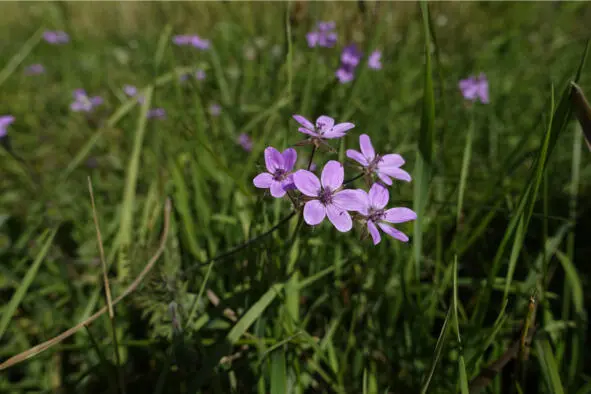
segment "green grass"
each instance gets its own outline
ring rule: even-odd
[[[591,163],[581,128],[589,125],[580,92],[591,92],[589,63],[584,64],[591,8],[585,3],[257,3],[8,3],[3,8],[0,49],[1,114],[16,117],[0,147],[0,392],[4,392],[171,393],[587,393],[591,385],[591,358],[586,354],[591,272],[588,266],[591,201]],[[412,238],[405,244],[384,235],[376,247],[358,224],[349,233],[339,233],[327,221],[311,229],[286,200],[276,200],[253,186],[252,178],[265,169],[263,151],[268,145],[283,150],[303,140],[292,114],[315,118],[322,113],[356,125],[343,140],[329,142],[336,152],[316,151],[314,161],[320,169],[329,160],[344,160],[346,149],[358,149],[359,134],[368,133],[378,153],[400,153],[413,180],[410,184],[396,181],[390,189],[390,205],[413,208],[418,220],[397,226]],[[368,68],[364,58],[349,85],[333,82],[342,47],[354,40],[366,55],[376,48],[383,50],[381,71]],[[458,88],[459,79],[484,71],[490,83],[491,103],[467,105]],[[336,20],[339,44],[334,48],[308,48],[304,35],[320,20]],[[90,176],[115,314],[111,322],[104,301],[104,281],[88,184]],[[87,116],[69,111],[73,89],[104,97],[105,103]],[[172,45],[172,36],[192,32],[211,40],[210,51]],[[42,39],[44,29],[66,30],[72,38],[68,45],[51,46]],[[135,84],[145,97],[143,106],[123,94],[123,84]],[[310,145],[298,147],[298,168],[306,167],[312,151]],[[47,73],[34,76],[24,75],[25,66],[42,62]],[[253,138],[252,152],[245,152],[236,141],[242,132]],[[182,82],[179,76],[201,68],[207,78]],[[146,119],[148,109],[164,107],[167,119]],[[219,103],[222,114],[213,117],[208,108]],[[346,165],[346,180],[356,175],[354,166]],[[524,332],[523,321],[531,318],[530,333]],[[362,178],[353,187],[365,187]]]

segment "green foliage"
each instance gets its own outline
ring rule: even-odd
[[[579,125],[585,126],[582,92],[590,92],[591,74],[583,62],[591,10],[585,3],[477,3],[447,4],[368,2],[213,3],[49,3],[3,5],[0,45],[0,83],[3,96],[1,113],[16,116],[0,146],[0,362],[52,338],[87,318],[103,305],[103,282],[87,182],[91,176],[113,298],[123,293],[156,251],[163,228],[163,202],[170,196],[173,208],[165,251],[141,286],[115,307],[114,332],[106,314],[83,331],[0,373],[0,392],[53,392],[59,387],[69,392],[258,393],[449,393],[588,392],[591,360],[586,347],[590,247],[588,242],[591,166]],[[414,184],[394,183],[390,204],[414,208],[419,220],[399,227],[412,238],[406,245],[386,237],[375,247],[360,226],[348,233],[339,233],[326,223],[310,229],[290,207],[253,187],[252,178],[264,168],[263,150],[270,145],[282,150],[303,140],[291,115],[299,113],[311,119],[323,114],[357,125],[348,136],[313,158],[320,169],[329,159],[344,159],[346,148],[357,148],[359,133],[369,133],[378,153],[400,152]],[[333,82],[342,47],[354,40],[366,55],[377,48],[383,50],[381,71],[368,68],[364,57],[350,85]],[[458,89],[458,80],[485,71],[490,84],[491,103],[466,104]],[[339,37],[336,48],[308,48],[305,35],[320,20],[335,20]],[[74,88],[104,97],[106,102],[89,115],[68,110]],[[212,41],[208,52],[172,44],[172,35],[194,32]],[[71,43],[54,47],[41,40],[44,28],[67,30]],[[142,105],[122,92],[123,84],[136,85],[145,99]],[[253,138],[252,152],[245,152],[236,141],[243,132]],[[46,74],[24,75],[26,65],[44,63]],[[164,107],[167,119],[146,119],[149,108]],[[535,317],[532,337],[521,332],[526,315]],[[311,148],[299,147],[298,167],[306,166]],[[209,111],[212,103],[222,106],[219,117]],[[196,70],[206,71],[205,80],[194,78]],[[521,338],[528,340],[526,353],[521,350]]]

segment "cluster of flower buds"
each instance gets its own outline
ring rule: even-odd
[[[346,154],[362,172],[350,181],[345,181],[345,171],[343,163],[333,160],[328,161],[321,172],[320,178],[310,170],[313,163],[310,159],[307,169],[295,169],[298,154],[293,147],[280,152],[273,147],[266,147],[264,154],[267,171],[259,174],[254,178],[253,183],[257,188],[268,189],[274,198],[289,198],[297,210],[301,208],[304,220],[309,226],[316,226],[327,218],[339,232],[347,232],[351,230],[355,221],[365,226],[375,245],[381,241],[380,229],[390,236],[403,242],[408,242],[408,237],[391,225],[416,220],[416,213],[407,207],[386,208],[390,197],[388,188],[392,183],[392,178],[410,182],[412,177],[400,167],[406,162],[399,154],[377,154],[368,135],[362,134],[360,138],[360,151],[349,149]],[[323,145],[327,145],[326,140],[344,137],[355,125],[347,122],[335,124],[335,120],[325,115],[318,117],[315,124],[300,115],[292,116],[300,125],[298,131],[309,137],[297,146],[312,144],[314,151]],[[347,188],[348,184],[363,176],[367,182],[370,190]]]

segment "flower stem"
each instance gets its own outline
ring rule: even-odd
[[[261,234],[254,237],[239,245],[201,263],[196,264],[189,268],[185,273],[186,275],[194,270],[210,264],[224,259],[242,250],[261,239],[269,235],[278,229],[296,215],[297,211],[294,210],[288,215],[283,218],[272,227],[268,230]]]
[[[314,145],[311,153],[307,167],[307,169],[309,172],[313,161],[313,158],[317,149],[316,145]]]
[[[356,176],[348,180],[345,180],[343,184],[344,185],[351,183],[356,180],[360,178],[365,174],[363,173],[361,173]]]

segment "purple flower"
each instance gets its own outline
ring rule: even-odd
[[[150,119],[154,118],[161,119],[165,119],[166,117],[166,111],[162,108],[152,108],[154,109],[150,109],[147,113],[147,118]]]
[[[99,96],[88,97],[86,93],[83,89],[76,89],[73,94],[74,98],[74,102],[70,106],[71,110],[77,112],[90,112],[95,106],[102,105],[103,99]]]
[[[197,70],[195,74],[195,78],[198,80],[204,80],[206,78],[206,74],[205,71],[200,69],[201,70]]]
[[[344,48],[341,54],[341,63],[335,74],[340,83],[344,84],[349,82],[354,79],[354,72],[358,65],[362,57],[362,54],[354,43]]]
[[[253,184],[258,188],[269,188],[272,196],[276,198],[280,198],[284,196],[287,190],[293,188],[293,174],[291,173],[297,159],[297,154],[294,148],[287,148],[282,154],[273,147],[267,147],[264,152],[265,161],[268,172],[264,172],[256,176],[253,180]]]
[[[401,223],[414,220],[418,217],[415,212],[408,208],[396,208],[384,209],[389,200],[389,194],[387,189],[382,185],[378,183],[374,183],[368,194],[364,190],[359,190],[363,196],[363,206],[358,212],[366,218],[368,230],[373,240],[374,246],[381,242],[381,236],[377,227],[390,236],[403,242],[407,242],[409,238],[405,234],[386,223]]]
[[[390,185],[393,183],[389,177],[410,182],[411,178],[410,174],[400,168],[405,162],[403,158],[398,154],[376,155],[370,139],[367,134],[363,134],[359,137],[361,152],[349,148],[346,152],[347,157],[359,163],[367,174],[375,173],[385,184]]]
[[[293,117],[299,124],[303,126],[298,129],[298,131],[316,138],[323,139],[333,139],[343,137],[347,131],[355,127],[354,124],[348,122],[336,124],[333,118],[323,115],[317,118],[315,125],[301,115],[293,115]]]
[[[306,37],[309,47],[313,48],[317,46],[322,47],[332,47],[336,44],[337,36],[336,32],[331,31],[335,29],[336,25],[334,21],[329,22],[318,22],[316,30],[307,33]]]
[[[241,133],[238,138],[238,142],[244,150],[248,152],[252,151],[253,144],[251,139],[247,134],[243,133]]]
[[[15,119],[13,116],[9,115],[2,115],[4,116],[0,116],[0,138],[2,138],[6,136],[8,131],[7,130],[8,126],[13,123]]]
[[[213,116],[219,116],[221,112],[221,107],[219,104],[215,103],[214,103],[210,105],[209,110],[210,114]]]
[[[41,64],[32,64],[25,68],[24,74],[25,73],[27,75],[37,75],[41,74],[45,72],[45,69],[43,65]]]
[[[376,50],[370,54],[368,61],[368,67],[375,70],[378,70],[382,68],[381,57],[381,51],[377,50]]]
[[[305,204],[303,212],[305,222],[312,226],[319,225],[327,215],[330,222],[341,232],[346,232],[352,229],[352,220],[350,214],[346,211],[357,211],[363,209],[363,195],[357,190],[341,190],[344,179],[344,169],[342,164],[331,159],[324,167],[321,176],[321,180],[312,172],[305,170],[299,170],[293,174],[293,179],[294,183],[298,190],[306,196],[311,198]]]
[[[68,34],[62,31],[46,31],[43,33],[43,37],[46,42],[53,44],[63,44],[69,42],[69,38]]]
[[[489,104],[489,90],[488,81],[484,73],[482,73],[477,77],[471,76],[466,79],[460,80],[459,87],[463,96],[466,100],[474,102],[478,99],[484,104]]]
[[[177,35],[172,38],[174,44],[181,46],[186,45],[191,45],[196,48],[203,50],[209,49],[210,45],[210,41],[202,38],[197,35]]]
[[[192,37],[193,36],[185,35],[177,35],[173,37],[173,43],[175,43],[177,45],[187,45],[191,43]]]
[[[134,97],[137,93],[137,89],[135,86],[131,85],[124,85],[123,90],[126,95],[130,97]]]

